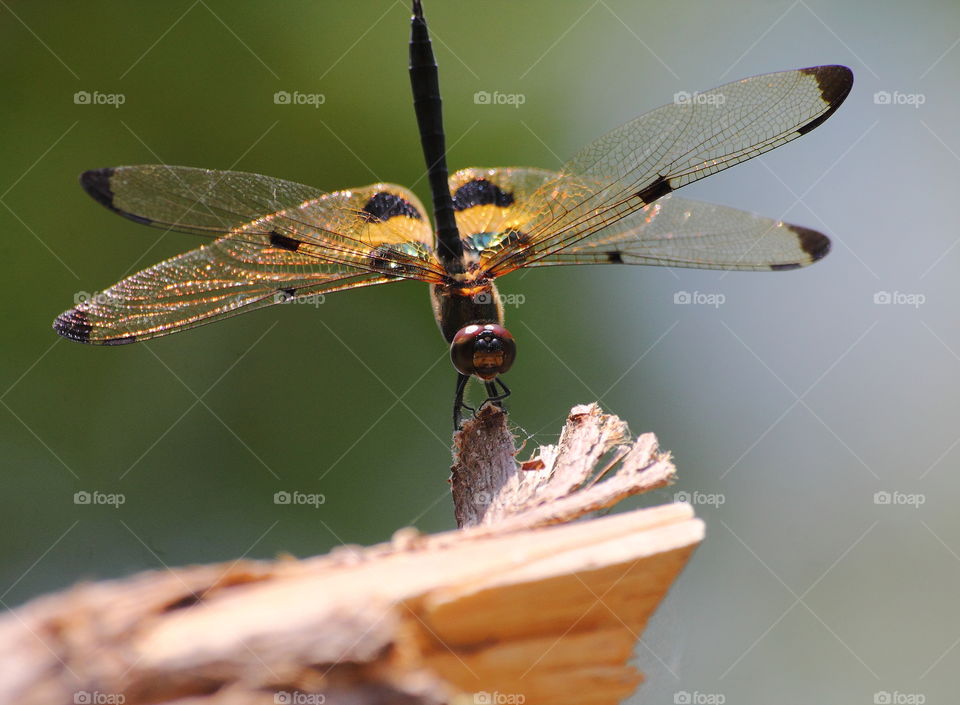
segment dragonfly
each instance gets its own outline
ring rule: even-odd
[[[438,72],[421,0],[413,0],[409,74],[432,200],[434,228],[420,199],[408,188],[388,182],[331,192],[259,174],[163,165],[122,166],[85,171],[79,181],[88,194],[108,209],[143,225],[208,237],[208,243],[133,274],[57,316],[53,328],[60,336],[85,344],[114,345],[144,341],[268,306],[350,289],[413,280],[429,284],[433,312],[457,374],[453,411],[454,429],[460,428],[465,412],[476,410],[464,401],[469,379],[483,383],[488,402],[501,407],[510,390],[502,379],[516,360],[517,342],[504,325],[504,311],[495,280],[519,269],[560,265],[621,264],[759,271],[793,270],[822,259],[830,249],[830,239],[818,231],[722,206],[684,199],[673,194],[679,188],[781,146],[815,129],[834,113],[852,89],[853,73],[843,65],[824,65],[750,77],[675,101],[631,120],[584,147],[557,170],[520,167],[470,168],[448,173]]]

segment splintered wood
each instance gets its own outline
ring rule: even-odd
[[[612,506],[626,497],[668,485],[672,482],[675,472],[668,453],[660,451],[654,434],[648,433],[631,442],[628,426],[616,416],[603,414],[596,404],[576,406],[572,409],[556,446],[540,446],[530,460],[518,464],[515,458],[514,440],[506,425],[506,415],[489,405],[455,437],[456,458],[451,481],[457,521],[459,527],[492,526],[499,532],[529,527],[568,522],[587,513]]]
[[[458,522],[469,528],[427,537],[405,528],[389,543],[362,549],[343,549],[310,560],[246,561],[141,574],[124,580],[86,584],[29,603],[0,619],[0,703],[98,702],[203,704],[290,703],[516,703],[583,704],[618,703],[632,693],[643,677],[628,663],[645,624],[703,535],[703,526],[687,504],[673,504],[574,523],[564,523],[671,480],[674,467],[649,433],[631,442],[624,423],[592,406],[574,408],[557,446],[541,448],[532,459],[518,464],[502,412],[486,409],[459,433],[452,484]]]

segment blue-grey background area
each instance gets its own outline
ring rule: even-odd
[[[685,189],[684,194],[824,230],[834,238],[834,252],[810,270],[761,274],[618,267],[557,268],[509,275],[500,287],[515,299],[506,316],[521,346],[511,383],[511,420],[540,442],[553,441],[571,404],[598,400],[637,431],[654,430],[679,465],[679,485],[642,501],[660,504],[685,491],[707,523],[707,536],[637,649],[648,680],[635,702],[846,703],[953,701],[960,667],[960,517],[956,510],[960,448],[960,250],[958,242],[960,7],[950,2],[563,2],[426,2],[440,64],[451,166],[555,165],[604,131],[687,92],[762,72],[839,62],[853,68],[857,82],[847,102],[827,123],[795,143]],[[56,340],[49,323],[81,292],[97,291],[136,269],[200,244],[197,238],[144,228],[110,214],[80,191],[76,175],[90,167],[159,162],[261,172],[331,190],[383,180],[410,185],[428,200],[406,73],[409,8],[398,2],[6,2],[0,3],[2,336],[0,348],[0,593],[5,608],[72,583],[191,563],[322,553],[339,544],[380,542],[402,525],[435,532],[453,526],[447,486],[453,372],[429,310],[426,286],[409,282],[330,296],[319,306],[280,306],[146,344],[100,349]],[[320,507],[275,505],[274,492],[294,490],[326,497]],[[120,507],[74,504],[77,491],[123,493]],[[320,106],[274,103],[276,91],[324,96]],[[77,91],[123,96],[123,105],[74,103]],[[480,91],[524,97],[501,104],[476,104]],[[674,304],[678,292],[722,305]]]

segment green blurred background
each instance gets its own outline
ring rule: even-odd
[[[847,63],[857,75],[854,91],[838,113],[813,133],[767,156],[694,185],[683,193],[828,231],[836,243],[827,260],[799,273],[745,274],[608,267],[539,270],[506,277],[500,289],[526,298],[506,315],[521,348],[511,383],[511,420],[536,442],[553,442],[570,405],[596,400],[674,452],[681,480],[645,504],[691,492],[708,535],[638,648],[646,703],[720,695],[728,703],[874,702],[881,694],[922,696],[928,703],[953,701],[960,664],[960,519],[955,509],[960,438],[957,197],[960,9],[955,3],[705,2],[537,2],[426,2],[441,70],[451,167],[513,165],[552,166],[604,131],[673,97],[752,74],[824,63]],[[323,306],[279,306],[151,343],[114,348],[85,347],[56,339],[49,324],[79,293],[101,290],[124,275],[199,244],[196,238],[144,228],[110,214],[80,191],[76,175],[92,167],[159,162],[258,172],[332,189],[385,180],[410,185],[429,202],[406,75],[409,8],[398,2],[8,2],[0,7],[3,163],[0,172],[3,343],[0,349],[0,595],[6,608],[75,582],[188,563],[322,553],[341,543],[374,543],[406,524],[434,532],[453,526],[447,487],[453,371],[429,310],[426,287],[411,282],[329,296]],[[324,494],[320,508],[275,505],[272,496],[282,490]],[[121,507],[75,505],[75,491],[123,493]],[[723,294],[723,306],[675,305],[677,292]],[[280,90],[325,96],[321,106],[274,104]],[[524,105],[476,105],[477,91],[524,95]],[[123,95],[122,106],[75,104],[76,91]],[[875,492],[904,493],[884,505]]]

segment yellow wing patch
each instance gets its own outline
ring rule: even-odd
[[[417,242],[429,247],[433,247],[433,232],[422,203],[412,191],[396,184],[380,183],[371,186],[337,193],[342,196],[344,210],[354,210],[359,219],[355,224],[357,238],[367,245],[395,244]]]
[[[558,176],[555,172],[533,168],[508,167],[504,168],[471,168],[458,171],[449,177],[449,185],[454,201],[456,222],[462,238],[466,239],[475,234],[502,232],[521,228],[529,218],[524,212],[527,199],[546,183]]]

